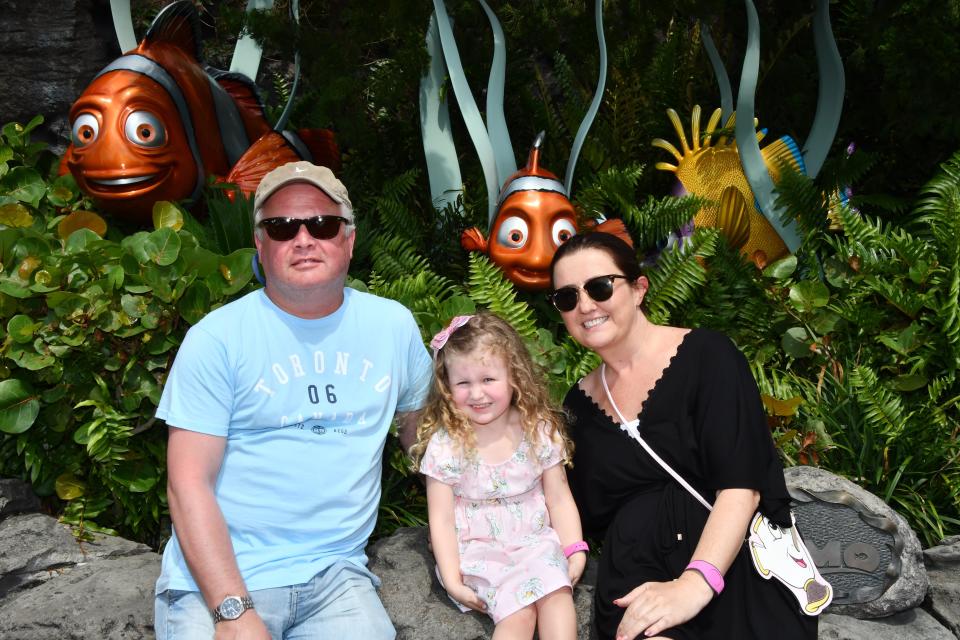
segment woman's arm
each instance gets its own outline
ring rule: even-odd
[[[546,504],[550,517],[551,525],[557,533],[563,548],[583,539],[580,517],[568,484],[565,470],[562,464],[556,464],[543,471],[542,480]],[[587,552],[576,552],[568,558],[568,573],[573,585],[577,583],[582,575],[586,562]]]
[[[631,640],[645,633],[653,637],[662,631],[692,619],[710,602],[715,594],[701,574],[692,570],[687,570],[671,583],[648,582],[636,588],[614,603],[627,609],[617,632],[617,640]],[[713,565],[723,574],[729,569],[743,544],[746,531],[759,503],[759,492],[749,489],[725,489],[718,492],[713,510],[707,521],[691,560],[703,560]]]
[[[448,594],[463,605],[479,611],[485,611],[485,604],[472,589],[463,584],[459,565],[460,561],[458,543],[455,525],[454,496],[452,487],[432,477],[426,476],[429,526],[432,547],[443,585]]]

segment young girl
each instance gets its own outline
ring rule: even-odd
[[[572,453],[563,429],[563,415],[554,408],[522,339],[509,324],[489,312],[472,316],[458,316],[431,341],[435,357],[435,381],[412,454],[415,468],[426,475],[430,533],[439,576],[449,596],[465,611],[472,609],[488,613],[496,624],[494,640],[531,639],[536,628],[542,640],[576,639],[576,618],[571,589],[583,574],[588,546],[582,540],[581,523],[566,480],[565,464]]]

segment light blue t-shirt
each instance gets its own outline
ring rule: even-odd
[[[261,289],[212,312],[188,331],[168,377],[156,415],[171,426],[228,438],[214,492],[226,520],[240,570],[249,590],[304,583],[342,557],[365,566],[364,550],[375,523],[381,490],[382,454],[394,413],[422,408],[431,382],[431,362],[411,313],[399,303],[346,288],[342,306],[328,317],[306,320],[281,311]],[[199,590],[186,565],[175,531],[165,550],[156,593],[169,589]]]

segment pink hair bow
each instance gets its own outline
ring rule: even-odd
[[[466,325],[469,320],[475,316],[471,315],[463,315],[461,316],[455,316],[446,327],[436,334],[432,339],[430,344],[434,351],[434,356],[446,344],[452,334],[458,329]]]

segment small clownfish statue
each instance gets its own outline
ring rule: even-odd
[[[150,223],[154,203],[161,200],[196,202],[209,174],[238,185],[243,193],[252,194],[263,175],[284,163],[305,159],[339,170],[339,151],[331,131],[319,129],[277,132],[267,122],[254,82],[242,74],[215,70],[201,63],[199,19],[193,3],[183,0],[167,5],[154,20],[139,46],[104,67],[70,109],[71,139],[59,171],[72,173],[82,191],[92,197],[101,210],[141,225]]]
[[[489,241],[477,227],[465,230],[461,237],[461,246],[466,250],[486,253],[516,287],[530,291],[546,290],[550,285],[550,264],[554,254],[559,246],[578,233],[576,213],[563,185],[554,174],[540,166],[540,154],[544,133],[540,131],[528,155],[527,165],[508,178],[500,191],[497,210],[490,231]],[[610,219],[602,222],[593,229],[617,235],[633,246],[622,220]]]

